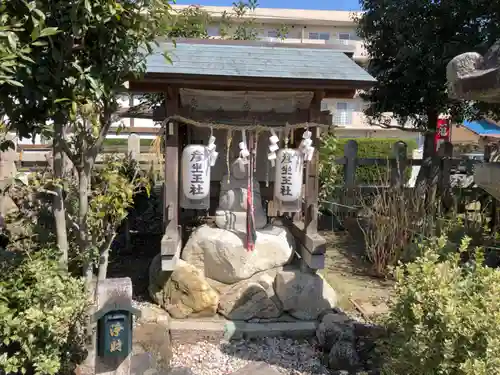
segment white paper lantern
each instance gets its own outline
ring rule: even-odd
[[[184,195],[191,200],[202,200],[208,196],[210,187],[210,153],[204,145],[187,145],[184,149],[182,155],[182,184]]]
[[[299,200],[301,197],[303,169],[303,154],[301,151],[294,149],[280,149],[277,153],[275,175],[275,196],[280,200],[284,202],[291,202]]]

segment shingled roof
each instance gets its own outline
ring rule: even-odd
[[[355,63],[346,53],[352,53],[348,47],[330,46],[303,44],[297,45],[281,43],[218,41],[208,40],[200,41],[184,40],[176,43],[176,47],[170,43],[161,44],[154,53],[147,58],[147,73],[162,74],[218,76],[249,78],[254,77],[258,78],[291,79],[355,82],[359,84],[366,83],[369,88],[376,80],[362,68]],[[163,55],[166,51],[173,63],[168,62]]]

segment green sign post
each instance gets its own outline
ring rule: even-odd
[[[120,357],[126,357],[132,352],[132,347],[133,315],[140,317],[141,311],[126,303],[110,303],[97,311],[93,316],[94,322],[97,322],[97,348],[98,356],[103,358]]]

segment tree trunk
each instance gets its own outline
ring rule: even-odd
[[[429,111],[428,114],[428,123],[427,127],[428,131],[425,135],[422,164],[419,173],[417,177],[416,186],[419,196],[425,197],[425,204],[427,215],[434,216],[438,210],[436,198],[438,183],[439,180],[440,164],[436,158],[435,139],[435,135],[434,131],[436,128],[438,117],[437,112]]]
[[[98,281],[106,280],[107,276],[107,271],[109,259],[109,253],[111,245],[113,242],[116,236],[116,232],[115,231],[106,242],[101,250],[100,255],[99,265],[98,272]]]
[[[424,145],[423,150],[422,165],[418,174],[416,184],[417,188],[426,190],[432,185],[433,169],[433,161],[436,155],[435,144],[435,136],[434,131],[436,128],[438,117],[437,113],[429,110],[428,117],[428,122],[427,127],[428,131],[424,134]]]
[[[79,185],[79,213],[78,217],[79,233],[79,243],[80,251],[84,253],[87,252],[89,246],[87,228],[87,218],[89,199],[88,201],[90,178],[90,169],[87,163],[85,163],[84,168],[78,171]],[[84,265],[84,274],[88,290],[90,293],[92,284],[94,263],[91,259],[88,259]]]
[[[69,248],[67,234],[66,217],[63,194],[63,190],[59,183],[55,187],[55,191],[56,195],[53,198],[53,208],[56,231],[56,235],[57,245],[61,253],[60,260],[61,266],[66,270],[68,266],[68,254]],[[53,170],[54,178],[60,182],[62,182],[64,177],[64,153],[62,149],[61,142],[64,136],[63,124],[55,124],[55,135],[53,141]]]

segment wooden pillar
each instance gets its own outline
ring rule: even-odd
[[[181,244],[181,237],[179,231],[179,124],[173,121],[169,121],[165,126],[165,179],[163,192],[164,196],[164,217],[165,233],[161,242],[162,268],[163,271],[173,270],[180,256]],[[168,117],[177,114],[179,107],[179,88],[168,87],[166,98],[166,116]]]
[[[404,186],[405,182],[405,172],[407,165],[407,146],[405,142],[399,141],[393,145],[393,163],[391,166],[391,186],[400,188]]]
[[[305,229],[308,234],[313,234],[317,233],[318,204],[319,186],[319,134],[320,129],[315,127],[312,131],[312,138],[315,150],[312,160],[307,163],[306,170],[305,203]],[[324,97],[324,91],[315,93],[310,105],[309,114],[309,122],[316,122],[319,120],[321,113],[321,102]]]
[[[313,143],[315,150],[312,160],[307,163],[306,168],[305,195],[305,205],[303,235],[303,239],[301,242],[301,271],[314,273],[319,269],[324,268],[324,241],[322,237],[317,234],[318,215],[319,175],[319,128],[311,129]],[[321,113],[321,102],[324,97],[324,92],[316,92],[311,102],[309,112],[309,122],[319,122]]]

